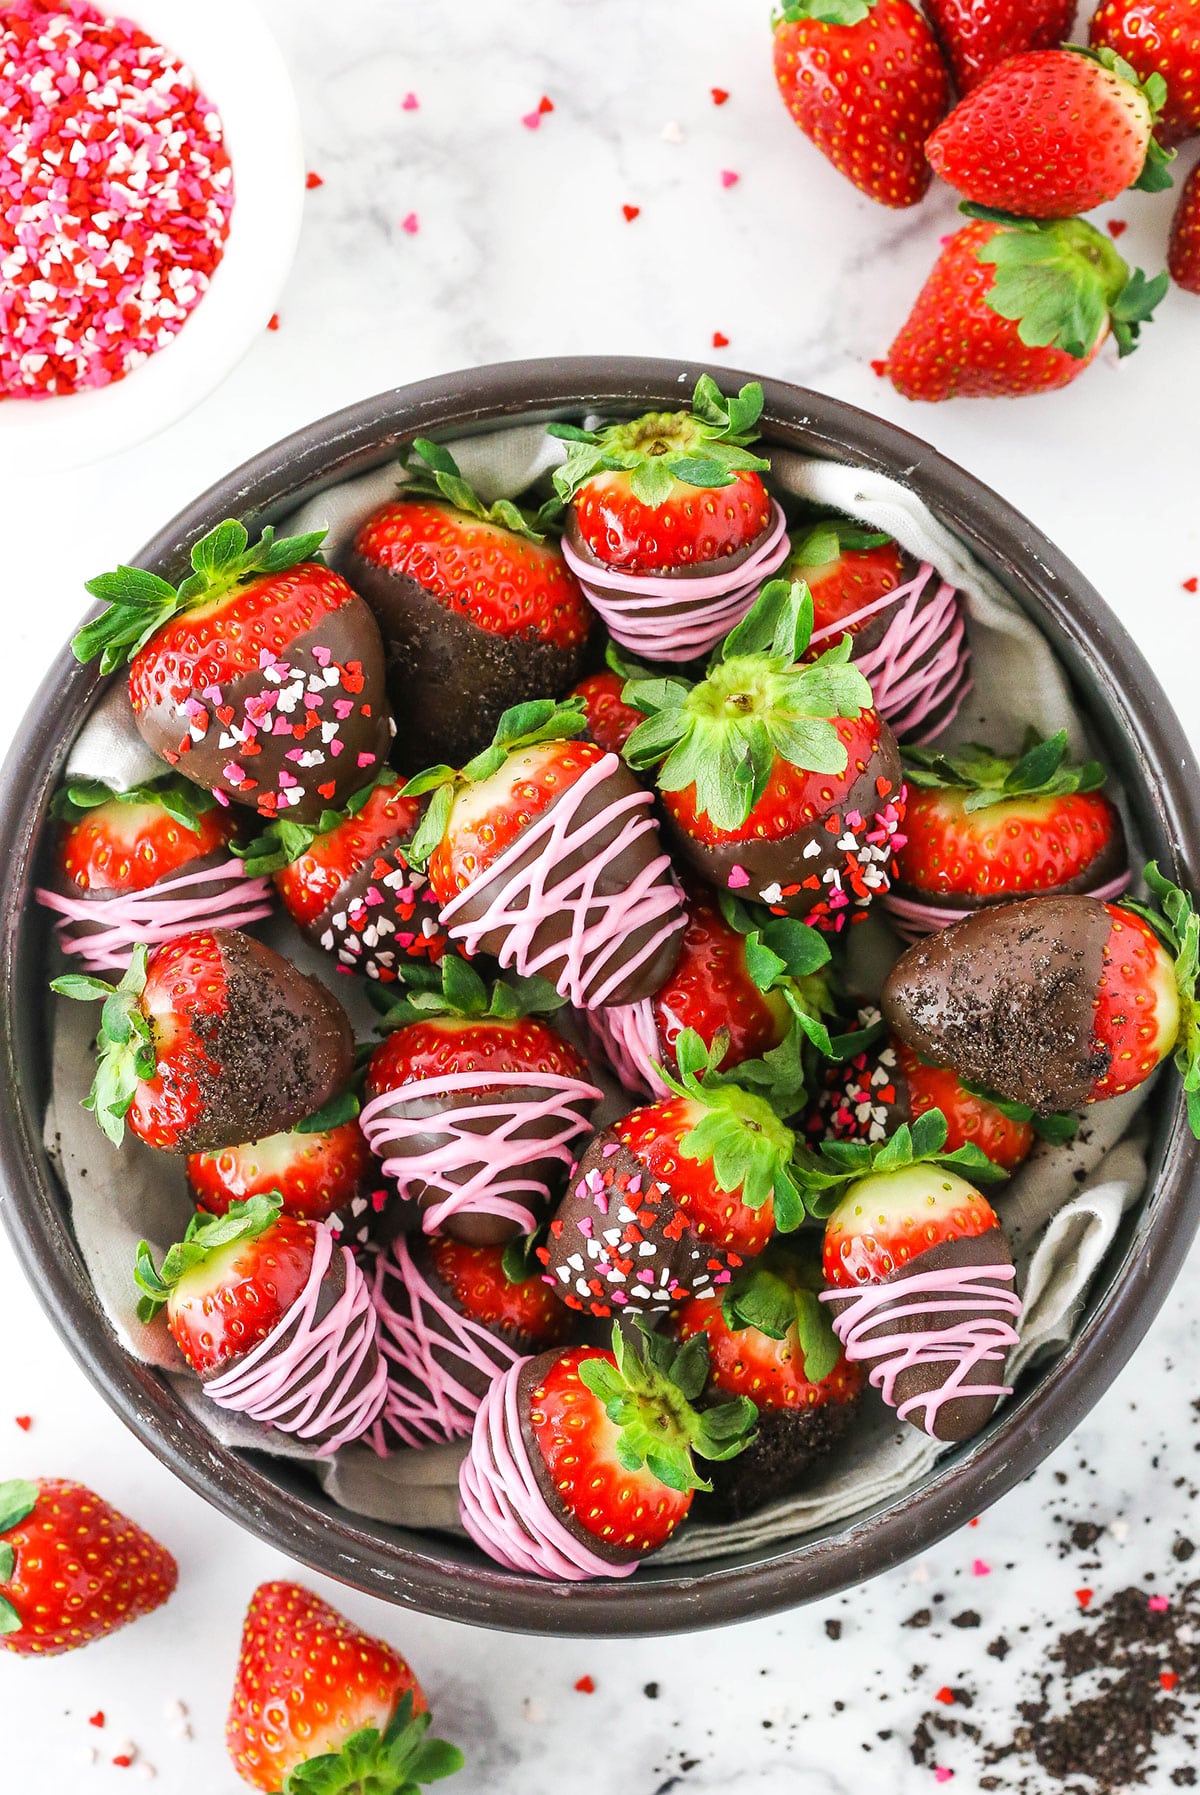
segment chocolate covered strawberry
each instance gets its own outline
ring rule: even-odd
[[[322,1456],[363,1435],[378,1415],[386,1394],[386,1372],[378,1349],[376,1319],[362,1273],[349,1249],[338,1244],[329,1226],[282,1215],[279,1195],[257,1195],[229,1206],[224,1215],[194,1214],[182,1241],[171,1247],[158,1267],[148,1242],[139,1245],[134,1276],[139,1291],[138,1318],[148,1324],[165,1308],[169,1331],[189,1367],[199,1376],[205,1395],[223,1409],[293,1435]]]
[[[394,1451],[454,1439],[470,1433],[477,1410],[491,1383],[517,1361],[565,1341],[572,1318],[544,1285],[537,1262],[526,1255],[526,1240],[516,1239],[508,1245],[472,1245],[447,1236],[402,1235],[376,1255],[371,1274],[372,1299],[379,1322],[379,1344],[388,1368],[388,1392],[383,1410],[366,1440],[382,1457]]]
[[[388,1202],[389,1192],[377,1188],[373,1161],[356,1117],[321,1128],[270,1134],[254,1142],[187,1156],[187,1180],[196,1204],[210,1214],[224,1215],[232,1202],[243,1202],[256,1195],[279,1194],[284,1215],[311,1221],[327,1221],[341,1243],[356,1248],[367,1244]]]
[[[768,583],[746,619],[726,638],[705,679],[692,686],[678,677],[631,682],[626,697],[646,713],[646,720],[628,741],[625,756],[634,767],[656,766],[671,842],[695,872],[713,886],[765,904],[776,914],[798,916],[833,932],[858,919],[888,886],[895,836],[905,816],[899,752],[889,727],[872,708],[870,685],[848,661],[853,639],[845,635],[814,662],[802,663],[812,631],[812,601],[802,584]]]
[[[544,701],[518,707],[502,716],[493,745],[462,768],[436,767],[408,782],[407,794],[433,793],[409,852],[416,866],[427,865],[448,938],[468,955],[486,953],[521,975],[541,975],[578,1008],[634,1002],[656,990],[677,960],[684,919],[680,895],[653,816],[652,796],[639,785],[619,756],[576,738],[585,725],[581,706]]]
[[[95,780],[72,780],[55,796],[50,809],[61,822],[53,887],[37,890],[38,900],[60,917],[55,931],[61,952],[93,972],[125,971],[135,942],[158,946],[200,926],[245,927],[268,916],[273,908],[271,887],[264,878],[252,875],[232,850],[237,835],[234,820],[211,795],[172,775],[146,785],[118,792]]]
[[[1074,1108],[1134,1089],[1167,1057],[1172,1057],[1182,1077],[1191,1127],[1200,1135],[1200,1019],[1196,999],[1200,923],[1190,899],[1152,864],[1144,875],[1157,903],[1150,907],[1127,900],[1117,907],[1086,896],[1042,897],[984,910],[909,948],[892,969],[882,991],[882,1009],[890,1028],[918,1053],[953,1067],[961,1077],[1041,1113]]]
[[[807,584],[814,604],[813,630],[805,659],[815,659],[844,634],[852,636],[851,658],[871,686],[874,706],[900,740],[926,740],[940,733],[953,718],[970,686],[970,652],[966,634],[966,607],[962,594],[939,576],[929,562],[918,564],[892,538],[837,517],[823,517],[797,535],[783,577]]]
[[[720,1291],[744,1262],[762,1252],[775,1230],[795,1229],[804,1212],[790,1168],[796,1142],[792,1132],[766,1097],[716,1070],[724,1045],[720,1037],[711,1051],[689,1030],[675,1042],[679,1076],[668,1080],[673,1094],[664,1101],[636,1110],[595,1134],[584,1150],[538,1255],[546,1267],[546,1281],[569,1307],[597,1316],[662,1311],[688,1296]]]
[[[246,849],[246,868],[253,874],[272,873],[286,909],[308,940],[335,956],[340,966],[382,983],[393,983],[411,960],[437,962],[448,946],[425,873],[410,864],[407,851],[421,811],[416,799],[404,796],[400,777],[389,770],[354,796],[343,811],[327,811],[311,826],[280,819]]]
[[[861,1368],[847,1362],[817,1295],[822,1283],[816,1257],[776,1251],[742,1272],[722,1297],[691,1298],[682,1304],[668,1324],[671,1335],[682,1342],[702,1334],[708,1343],[709,1365],[705,1396],[710,1400],[744,1397],[753,1402],[759,1414],[755,1436],[743,1454],[711,1467],[712,1494],[703,1499],[704,1511],[713,1518],[738,1520],[798,1489],[843,1436],[856,1411],[864,1379]]]
[[[108,608],[78,633],[71,646],[80,662],[99,657],[102,673],[130,661],[129,691],[137,727],[149,746],[186,778],[269,819],[280,815],[311,822],[326,808],[344,804],[387,756],[393,730],[384,688],[383,645],[368,607],[341,577],[313,558],[325,532],[277,540],[269,527],[252,548],[243,524],[228,519],[191,548],[192,573],[176,588],[149,571],[122,566],[88,582],[88,590]]]
[[[1085,892],[1106,899],[1118,896],[1129,880],[1124,833],[1119,812],[1102,791],[1105,769],[1097,762],[1068,764],[1066,730],[1044,739],[1030,730],[1021,755],[1009,757],[977,744],[942,750],[907,750],[903,759],[908,795],[904,845],[897,851],[892,886],[883,904],[909,940],[960,919],[975,909],[1036,894]]]
[[[940,1441],[961,1441],[979,1432],[1008,1388],[1003,1382],[1004,1362],[1018,1338],[1015,1327],[1023,1306],[1014,1288],[1012,1256],[992,1206],[976,1186],[1005,1175],[973,1145],[947,1151],[945,1117],[930,1109],[875,1148],[860,1141],[829,1142],[800,1172],[809,1201],[827,1213],[823,1259],[827,1302],[849,1363],[870,1367],[869,1380],[899,1417]]]
[[[373,513],[359,530],[345,564],[346,574],[374,611],[386,646],[389,689],[398,726],[397,755],[406,768],[435,759],[465,760],[486,746],[504,710],[545,693],[560,694],[578,677],[592,620],[587,604],[542,514],[532,516],[505,498],[486,507],[462,477],[450,453],[440,445],[417,438],[406,461],[406,481],[397,498]]]
[[[0,1649],[21,1655],[57,1655],[97,1640],[163,1605],[175,1590],[178,1566],[170,1553],[140,1527],[81,1484],[64,1478],[0,1481]]]
[[[491,1386],[476,1417],[470,1449],[460,1472],[460,1514],[468,1533],[485,1554],[508,1570],[568,1581],[631,1575],[640,1561],[667,1543],[689,1512],[695,1491],[709,1488],[694,1460],[722,1461],[739,1453],[752,1435],[755,1405],[743,1396],[702,1411],[693,1406],[704,1388],[707,1366],[703,1340],[677,1347],[665,1338],[614,1324],[611,1351],[591,1346],[570,1347],[518,1362]]]
[[[1155,74],[1165,83],[1166,92],[1156,125],[1156,135],[1160,142],[1171,147],[1200,132],[1200,13],[1194,0],[1102,0],[1089,25],[1089,44],[1094,48],[1108,48],[1131,66],[1144,84]]]
[[[763,403],[762,387],[750,382],[737,396],[725,397],[708,374],[698,380],[689,412],[652,413],[590,432],[568,424],[552,424],[549,431],[571,443],[566,463],[555,474],[556,492],[569,509],[562,551],[615,641],[654,662],[685,662],[708,652],[747,611],[762,580],[777,568],[787,552],[783,513],[762,482],[770,462],[752,452]]]
[[[414,1795],[419,1787],[447,1777],[462,1767],[462,1753],[444,1741],[427,1737],[430,1720],[425,1694],[406,1660],[388,1644],[362,1632],[333,1608],[304,1587],[279,1581],[260,1585],[252,1597],[244,1623],[225,1735],[229,1755],[241,1779],[255,1789],[298,1795]]]
[[[106,1135],[119,1146],[126,1121],[137,1137],[162,1150],[187,1154],[218,1149],[294,1127],[347,1087],[353,1065],[353,1039],[346,1014],[326,987],[259,942],[236,930],[192,932],[150,952],[135,946],[129,968],[117,987],[90,976],[67,974],[51,983],[57,994],[79,1000],[103,1000],[95,1081],[85,1103]]]
[[[1030,51],[1057,48],[1069,35],[1077,9],[1072,0],[995,0],[983,7],[974,0],[930,0],[928,11],[935,32],[944,51],[960,95],[966,95],[1004,61]]]
[[[1113,200],[1132,185],[1152,191],[1171,186],[1166,155],[1153,133],[1167,90],[1157,73],[1142,83],[1132,67],[1111,51],[1070,47],[1029,52],[1006,60],[964,97],[928,140],[926,151],[932,170],[974,204],[1037,219],[1067,219]]]
[[[535,1013],[558,1007],[553,990],[540,980],[497,980],[489,987],[472,967],[450,954],[442,961],[440,986],[415,985],[386,1014],[389,1037],[374,1051],[367,1066],[361,1124],[369,1146],[404,1198],[420,1206],[423,1228],[473,1243],[494,1244],[531,1230],[561,1189],[574,1155],[573,1143],[588,1133],[591,1110],[601,1096],[577,1050]]]
[[[1182,290],[1200,295],[1200,166],[1193,168],[1182,190],[1172,223],[1168,255],[1168,267],[1171,278]]]
[[[774,64],[777,83],[791,117],[829,161],[861,191],[888,207],[905,208],[921,202],[932,180],[923,145],[951,102],[947,68],[926,19],[908,0],[790,0],[775,13]]]

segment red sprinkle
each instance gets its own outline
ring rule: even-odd
[[[539,113],[543,114],[552,113],[555,109],[554,104],[547,96],[543,95],[539,101],[537,109]]]
[[[877,377],[884,377],[887,370],[887,363],[885,359],[872,359],[869,365]]]
[[[97,1728],[103,1728],[105,1724],[105,1714],[103,1710],[99,1710],[88,1718],[88,1724]]]
[[[574,1687],[576,1691],[587,1694],[595,1693],[595,1684],[593,1678],[589,1675],[585,1675],[576,1681]]]
[[[313,190],[322,187],[324,184],[322,177],[314,171],[309,171],[306,177],[306,189]]]
[[[1112,219],[1107,221],[1107,229],[1114,240],[1118,239],[1124,234],[1128,227],[1127,222],[1119,219]]]
[[[627,222],[631,222],[637,218],[640,214],[641,207],[625,204],[622,207],[623,214]]]
[[[728,91],[718,87],[712,87],[711,92],[712,98],[715,105],[720,106],[724,105],[729,100],[730,96]]]
[[[712,346],[715,348],[723,348],[729,346],[730,340],[727,335],[719,331],[714,331],[712,339]]]
[[[16,1425],[24,1431],[28,1432],[32,1425],[32,1417],[28,1415],[20,1415],[15,1418]]]
[[[1169,1671],[1162,1671],[1159,1678],[1160,1684],[1164,1691],[1170,1692],[1177,1686],[1179,1679],[1176,1673]]]
[[[113,1757],[112,1764],[117,1767],[129,1767],[133,1764],[134,1760],[132,1756],[127,1754],[121,1754]]]
[[[1200,576],[1192,576],[1182,582],[1182,589],[1194,595],[1200,588]]]
[[[943,1686],[936,1693],[934,1699],[938,1702],[945,1705],[953,1705],[956,1699],[954,1691],[950,1686]]]
[[[980,1523],[980,1517],[974,1517],[969,1520],[968,1525],[971,1527],[978,1527]]]
[[[280,318],[278,313],[273,313],[267,324],[268,331],[277,331],[280,326]]]
[[[1082,1588],[1075,1591],[1076,1599],[1081,1609],[1086,1609],[1090,1604],[1093,1598],[1094,1592],[1091,1588]]]

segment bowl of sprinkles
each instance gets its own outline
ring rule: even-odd
[[[303,158],[294,98],[278,50],[252,5],[219,0],[198,10],[178,0],[145,0],[132,19],[86,0],[12,0],[0,20],[0,461],[35,458],[41,467],[78,465],[152,435],[199,402],[230,371],[267,322],[294,252],[303,194]]]

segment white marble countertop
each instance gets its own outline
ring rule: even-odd
[[[1092,578],[1137,638],[1196,739],[1200,600],[1182,587],[1200,568],[1194,419],[1200,412],[1199,301],[1173,292],[1133,361],[1100,363],[1067,393],[1021,402],[910,407],[872,374],[955,217],[950,195],[938,190],[919,211],[890,215],[857,196],[795,132],[772,88],[767,6],[714,0],[362,0],[263,0],[298,84],[311,168],[320,173],[278,325],[201,408],[158,440],[59,482],[30,477],[5,493],[4,612],[13,709],[3,737],[84,607],[83,578],[125,556],[222,471],[309,419],[389,385],[492,359],[553,353],[629,352],[709,359],[810,384],[894,419],[962,462],[1039,523]],[[1182,1571],[1170,1548],[1189,1527],[1198,1444],[1190,1267],[1130,1367],[1069,1443],[972,1529],[847,1599],[693,1638],[597,1643],[501,1637],[402,1612],[299,1574],[409,1654],[437,1706],[440,1728],[470,1753],[460,1795],[551,1795],[565,1789],[903,1795],[935,1787],[934,1758],[965,1793],[978,1787],[978,1759],[960,1738],[916,1766],[907,1746],[939,1686],[969,1685],[985,1733],[1011,1733],[1012,1693],[1071,1614],[1081,1582],[1104,1593],[1154,1574],[1164,1588]],[[289,1573],[287,1562],[204,1507],[135,1443],[73,1364],[8,1255],[0,1249],[0,1475],[78,1475],[158,1533],[180,1557],[180,1590],[169,1607],[100,1646],[39,1664],[0,1655],[5,1787],[29,1795],[123,1787],[139,1774],[109,1762],[131,1740],[166,1794],[234,1795],[220,1736],[242,1612],[257,1581]],[[1120,248],[1150,270],[1160,265],[1171,196],[1134,196],[1109,211],[1129,223]],[[1091,1555],[1066,1548],[1070,1523],[1087,1517],[1108,1528]],[[195,1737],[185,1742],[166,1710],[185,1701]],[[966,1609],[980,1615],[979,1630],[937,1623]],[[546,95],[554,104],[535,131],[522,122]],[[1003,1663],[982,1648],[1000,1634],[1014,1647]],[[901,1622],[928,1606],[935,1625],[906,1631]]]

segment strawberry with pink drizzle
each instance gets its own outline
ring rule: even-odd
[[[370,1056],[360,1123],[369,1146],[404,1197],[420,1207],[423,1228],[477,1244],[496,1244],[532,1230],[564,1184],[577,1140],[588,1133],[591,1111],[602,1095],[576,1050],[533,1012],[558,1007],[555,993],[543,980],[498,980],[489,988],[475,970],[453,954],[442,961],[438,988],[411,975],[406,993],[387,1013],[384,1023],[394,1031]]]
[[[1006,1175],[974,1144],[946,1152],[947,1123],[940,1111],[930,1108],[877,1148],[859,1140],[829,1143],[797,1170],[809,1204],[826,1211],[823,1302],[828,1303],[848,1362],[867,1367],[869,1380],[899,1417],[940,1441],[963,1441],[981,1430],[1009,1388],[1004,1381],[1004,1361],[1019,1339],[1016,1329],[1022,1310],[1011,1253],[992,1206],[976,1186]]]
[[[696,1491],[711,1488],[696,1468],[696,1457],[719,1462],[738,1454],[751,1440],[757,1409],[745,1396],[700,1411],[694,1405],[704,1387],[708,1363],[703,1336],[678,1347],[663,1337],[614,1325],[611,1351],[591,1346],[571,1347],[520,1361],[490,1386],[476,1417],[470,1449],[460,1471],[460,1514],[468,1534],[488,1557],[510,1571],[565,1581],[628,1577],[641,1560],[665,1545],[688,1515]]]
[[[544,700],[516,707],[502,716],[493,745],[460,770],[437,766],[409,781],[407,795],[433,794],[408,853],[411,863],[427,867],[449,940],[469,956],[484,952],[521,975],[541,975],[578,1009],[633,1002],[656,991],[678,958],[685,920],[680,894],[654,818],[652,795],[640,786],[618,755],[577,739],[586,724],[581,703]]]
[[[788,552],[784,514],[761,480],[770,462],[750,452],[763,406],[762,386],[750,382],[737,396],[725,397],[710,376],[704,374],[697,383],[690,412],[654,413],[591,431],[556,422],[548,430],[571,444],[566,463],[554,474],[557,493],[570,509],[562,555],[616,642],[656,663],[683,663],[708,653],[749,609],[762,582],[778,569]]]
[[[55,927],[59,946],[66,957],[94,974],[127,969],[135,943],[158,947],[202,925],[242,929],[269,916],[274,905],[268,880],[250,873],[235,851],[236,825],[210,795],[172,775],[120,792],[94,780],[71,780],[53,799],[51,810],[63,824],[57,848],[54,885],[36,890],[37,899],[60,918]]]
[[[387,1374],[377,1343],[377,1322],[363,1275],[349,1249],[337,1245],[328,1226],[280,1215],[280,1197],[259,1194],[216,1217],[198,1213],[157,1268],[148,1242],[139,1245],[134,1276],[140,1290],[139,1319],[150,1323],[165,1307],[170,1333],[190,1368],[200,1377],[205,1395],[222,1408],[294,1436],[324,1456],[366,1433],[385,1401]]]

